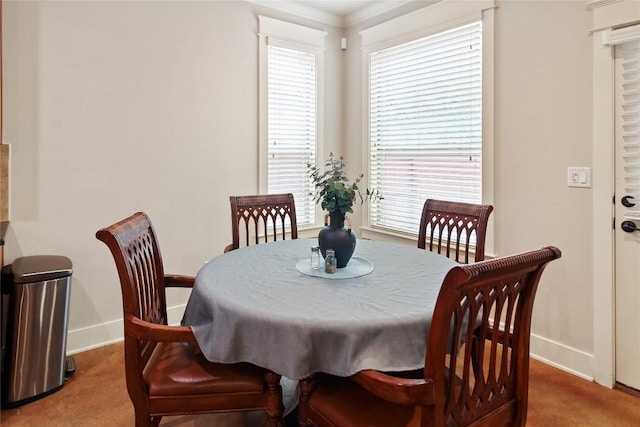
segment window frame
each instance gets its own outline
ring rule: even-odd
[[[367,185],[371,188],[370,161],[370,89],[370,54],[377,51],[409,42],[477,21],[482,21],[482,204],[493,204],[494,196],[494,42],[494,11],[495,5],[493,0],[483,0],[471,2],[451,2],[447,0],[361,31],[362,43],[362,83],[363,105],[362,118],[363,170],[368,181]],[[378,228],[371,224],[370,207],[363,210],[361,233],[364,238],[410,243],[417,242],[418,229],[415,233],[406,233]],[[494,246],[492,219],[490,219],[486,242],[486,253],[492,255]]]
[[[323,158],[324,134],[324,82],[325,78],[324,63],[325,41],[327,33],[323,31],[264,16],[258,14],[259,24],[259,137],[258,177],[258,189],[260,194],[268,194],[268,178],[269,126],[268,93],[269,89],[268,80],[268,48],[270,44],[275,46],[302,51],[315,55],[316,77],[316,135],[315,158],[316,166]],[[314,215],[312,224],[305,224],[298,223],[299,230],[316,228],[321,220],[314,202]],[[298,210],[298,204],[296,200],[296,210]]]

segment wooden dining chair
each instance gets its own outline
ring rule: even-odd
[[[127,389],[135,410],[135,426],[157,426],[164,415],[194,414],[216,412],[265,410],[267,419],[265,424],[270,427],[281,426],[283,408],[279,375],[249,363],[221,364],[207,361],[200,350],[190,327],[168,326],[165,293],[167,287],[191,288],[195,279],[191,277],[164,274],[162,259],[154,229],[146,213],[139,212],[97,232],[96,237],[107,245],[113,255],[119,276],[123,300],[125,369]]]
[[[328,375],[318,375],[300,383],[299,411],[298,418],[301,426],[399,427],[452,426],[525,426],[528,394],[530,329],[535,294],[543,270],[549,262],[562,256],[555,246],[538,250],[468,265],[455,266],[445,277],[437,300],[426,341],[425,367],[415,375],[364,370],[347,379]]]
[[[258,243],[285,239],[288,233],[292,239],[298,239],[298,234],[294,196],[290,193],[282,194],[253,195],[245,196],[230,196],[230,202],[232,221],[232,243],[226,246],[224,250],[225,253],[239,248],[242,240],[246,246]]]
[[[484,260],[485,243],[488,220],[493,209],[492,205],[484,205],[428,199],[424,203],[418,235],[418,248],[425,249],[444,255],[458,262],[468,264],[471,252],[475,252],[474,257],[475,262]],[[475,245],[472,244],[475,237]]]

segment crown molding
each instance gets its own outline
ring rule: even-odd
[[[344,17],[344,26],[349,27],[360,23],[383,14],[407,4],[414,2],[416,0],[386,0],[388,1],[377,2],[349,14]]]
[[[344,27],[344,18],[338,15],[311,7],[291,0],[246,0],[247,2],[271,9],[291,14],[303,18],[338,27]]]
[[[244,0],[249,3],[286,13],[336,27],[343,28],[358,24],[367,20],[383,14],[402,6],[417,0],[387,0],[378,2],[364,7],[356,11],[344,16],[339,15],[322,10],[291,0]]]
[[[587,7],[589,10],[593,10],[602,7],[615,3],[617,3],[624,0],[589,0],[587,3]]]

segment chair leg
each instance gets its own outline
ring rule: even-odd
[[[265,380],[267,384],[267,406],[266,413],[267,417],[265,427],[281,427],[283,424],[283,418],[284,406],[282,400],[282,388],[280,384],[281,375],[268,371],[270,372],[265,373]]]
[[[157,427],[160,423],[162,416],[150,416],[149,413],[135,410],[135,427]]]
[[[284,416],[284,424],[283,422],[284,427],[299,427],[299,425],[297,420],[298,414],[298,410],[296,406],[285,418]]]
[[[311,425],[308,422],[308,402],[310,395],[315,387],[316,383],[316,379],[314,375],[303,379],[299,381],[299,391],[298,412],[298,416],[297,418],[299,427],[306,427]]]

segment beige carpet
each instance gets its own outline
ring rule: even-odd
[[[50,427],[133,426],[133,411],[125,386],[122,344],[116,344],[75,355],[76,373],[61,390],[41,399],[17,408],[2,410],[0,418],[1,427]],[[569,374],[532,359],[529,396],[529,406],[527,426],[595,427],[640,426],[640,399],[616,390],[612,390]],[[163,419],[161,427],[242,427],[262,426],[264,421],[262,413],[229,413],[212,415],[169,417]]]

